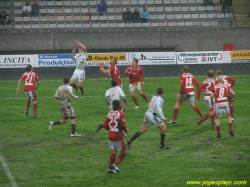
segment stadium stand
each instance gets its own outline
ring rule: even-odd
[[[229,22],[231,27],[236,27],[235,20],[235,16],[233,12],[223,14],[219,0],[214,0],[215,6],[203,6],[203,0],[121,0],[106,0],[108,7],[107,16],[96,16],[98,0],[88,0],[84,1],[76,0],[71,1],[67,0],[63,1],[49,1],[41,0],[39,1],[40,13],[38,17],[22,17],[22,7],[26,0],[9,1],[1,0],[2,9],[6,10],[12,17],[12,24],[9,30],[11,32],[31,32],[70,31],[97,31],[114,30],[118,31],[122,29],[127,30],[172,30],[187,29],[220,28],[224,22]],[[150,16],[148,23],[131,23],[125,24],[122,19],[122,14],[126,8],[130,8],[132,12],[136,8],[140,11],[142,6],[145,6],[149,12]]]

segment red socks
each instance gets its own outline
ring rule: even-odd
[[[37,111],[37,104],[33,104],[33,111],[35,115]]]
[[[141,94],[141,95],[146,102],[149,103],[149,102],[146,95],[145,94]]]
[[[196,105],[193,109],[197,112],[195,113],[198,113],[201,117],[202,119],[203,117],[203,115],[200,110]]]
[[[232,118],[234,118],[234,106],[230,106],[230,113]]]
[[[26,110],[28,111],[30,106],[31,100],[32,99],[28,99],[26,105]]]
[[[220,134],[220,126],[216,126],[217,133]]]
[[[178,110],[180,109],[174,109],[173,116],[173,121],[177,121],[176,120],[178,114]]]
[[[113,163],[114,165],[116,154],[112,153],[111,153],[109,161],[110,163],[110,167]]]
[[[139,105],[139,104],[136,97],[134,95],[132,98],[134,102],[138,107]]]
[[[118,166],[122,161],[126,155],[125,153],[121,153],[118,157],[116,161],[115,160],[115,165]]]
[[[212,116],[210,114],[206,114],[208,115],[205,115],[205,117],[201,119],[200,120],[201,123],[205,121],[206,120]]]
[[[231,131],[233,131],[233,124],[232,123],[228,123],[229,129]]]

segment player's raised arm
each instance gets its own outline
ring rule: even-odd
[[[104,67],[104,63],[103,62],[99,62],[100,72],[103,74],[108,74],[112,71],[109,69],[106,70]]]
[[[72,49],[72,53],[71,58],[73,60],[75,60],[75,57],[74,56],[76,52],[76,49]]]
[[[78,45],[80,45],[84,52],[88,50],[87,49],[86,46],[85,46],[77,40],[75,40],[75,43]]]

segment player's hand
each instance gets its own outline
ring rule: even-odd
[[[163,118],[164,121],[167,121],[167,118]]]
[[[104,66],[104,63],[103,62],[99,62],[99,66],[102,67]]]
[[[111,64],[109,63],[107,66],[108,69],[111,68]]]
[[[176,96],[177,99],[180,95],[179,92]]]
[[[78,45],[81,43],[77,40],[73,41]]]
[[[79,98],[79,96],[77,96],[76,99],[77,101]]]
[[[142,82],[143,87],[145,84],[145,82]]]
[[[19,94],[20,93],[20,89],[17,89],[16,93]]]
[[[129,132],[127,127],[126,129],[126,133],[128,133]]]
[[[72,49],[72,53],[76,53],[76,49],[74,49],[76,48]]]

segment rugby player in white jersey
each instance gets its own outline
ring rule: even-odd
[[[162,121],[163,120],[165,121],[168,119],[164,116],[162,108],[164,101],[162,98],[163,93],[163,89],[162,88],[158,88],[157,90],[157,94],[153,96],[149,105],[149,107],[146,112],[144,117],[144,121],[142,127],[140,131],[137,131],[131,139],[127,140],[127,144],[128,148],[130,148],[133,141],[141,135],[146,132],[149,127],[149,126],[153,125],[161,129],[160,138],[160,143],[159,147],[162,148],[169,149],[169,148],[165,143],[164,144],[167,127]],[[156,115],[158,114],[160,117],[160,118]],[[160,120],[161,117],[162,120]]]
[[[51,121],[49,126],[49,130],[51,130],[53,126],[62,124],[68,122],[68,117],[72,118],[71,119],[71,136],[73,137],[78,136],[82,136],[75,132],[76,126],[76,120],[74,110],[70,102],[70,97],[75,98],[73,99],[78,99],[79,97],[73,94],[73,90],[71,86],[68,85],[69,81],[69,78],[64,78],[63,80],[64,84],[58,88],[54,96],[56,99],[60,100],[60,103],[61,113],[64,119],[56,121],[55,122]]]
[[[87,55],[87,51],[86,47],[77,40],[75,40],[75,43],[80,46],[78,50],[78,54],[75,55],[76,51],[76,49],[72,49],[72,52],[71,59],[76,61],[76,68],[74,72],[72,77],[71,78],[70,84],[77,92],[78,88],[82,91],[81,92],[82,97],[84,96],[84,92],[82,84],[85,79],[85,64]],[[78,80],[78,87],[75,85],[75,81]]]
[[[109,107],[109,111],[112,111],[113,109],[113,108],[112,104],[114,100],[116,100],[120,101],[121,96],[123,100],[126,105],[128,105],[127,100],[125,94],[121,88],[119,87],[117,87],[117,82],[116,80],[112,80],[111,82],[112,88],[108,89],[105,94],[105,99]]]
[[[113,79],[111,82],[112,88],[108,89],[105,94],[105,99],[108,105],[109,109],[110,112],[111,110],[112,112],[113,108],[112,104],[114,100],[118,100],[120,103],[120,108],[122,108],[121,105],[120,98],[122,97],[123,100],[126,105],[128,105],[127,100],[125,94],[121,88],[117,86],[117,81]],[[96,130],[96,132],[100,131],[103,127],[103,125],[101,124],[99,124]],[[125,135],[124,135],[125,137],[127,136]]]

